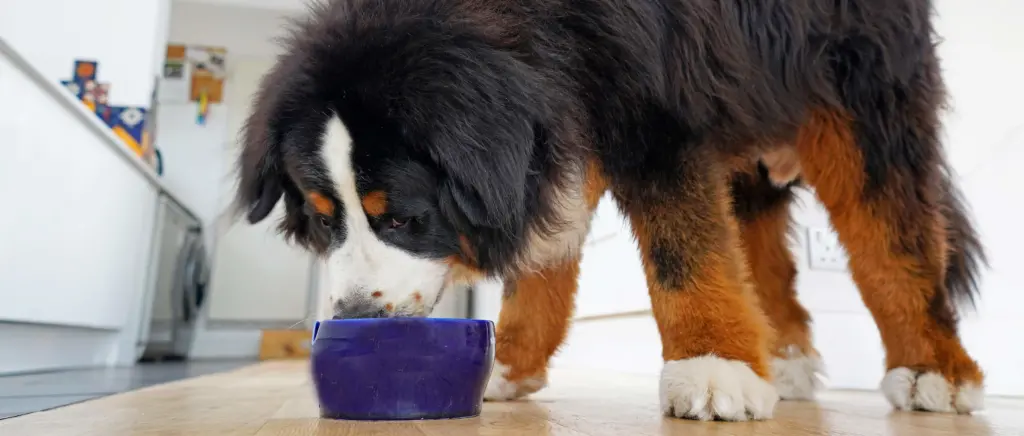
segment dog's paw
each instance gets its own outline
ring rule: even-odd
[[[485,401],[505,401],[517,399],[538,391],[546,386],[546,375],[532,377],[528,377],[515,381],[511,381],[507,378],[510,368],[496,361],[492,370],[484,395]]]
[[[803,354],[797,350],[790,350],[785,353],[787,357],[778,357],[774,359],[772,365],[773,383],[782,400],[811,400],[815,398],[815,393],[823,388],[824,366],[820,356],[815,355],[811,356]]]
[[[941,375],[935,372],[920,372],[903,367],[890,370],[883,379],[881,388],[885,396],[894,407],[900,410],[908,411],[912,410],[947,413],[967,413],[983,409],[984,390],[981,386],[971,383],[967,383],[957,386],[953,386]]]
[[[660,388],[661,405],[664,415],[705,421],[712,420],[738,421],[770,419],[779,398],[774,386],[760,377],[746,364],[739,361],[724,359],[711,355],[688,359],[666,362],[661,375]]]

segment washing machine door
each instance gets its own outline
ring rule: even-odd
[[[180,303],[183,293],[181,289],[185,282],[181,277],[183,254],[189,251],[199,227],[198,222],[176,203],[165,197],[161,197],[158,204],[158,211],[151,255],[149,285],[145,299],[143,323],[139,356],[143,360],[175,357],[174,342],[175,333],[181,323],[181,308]]]
[[[187,357],[205,298],[209,274],[208,259],[203,241],[202,234],[197,226],[189,230],[178,259],[176,273],[176,283],[172,300],[175,324],[173,331],[173,346],[174,354],[183,357]]]
[[[180,275],[182,279],[182,297],[180,301],[182,312],[181,320],[192,325],[199,319],[202,307],[205,301],[207,285],[209,281],[209,266],[207,253],[200,231],[190,232],[188,243],[182,253],[183,257]]]

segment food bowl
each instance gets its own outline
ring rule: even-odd
[[[494,360],[494,324],[485,320],[428,318],[376,318],[320,321],[314,326],[311,359],[312,376],[320,406],[320,415],[325,418],[353,420],[402,420],[459,418],[480,415],[484,392]]]

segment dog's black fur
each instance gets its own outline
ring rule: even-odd
[[[649,210],[667,202],[712,195],[706,178],[722,170],[719,157],[754,154],[759,144],[790,142],[812,109],[823,108],[851,115],[867,178],[862,195],[869,198],[886,195],[907,200],[907,208],[943,207],[950,219],[952,254],[945,287],[956,297],[969,298],[983,254],[942,165],[937,114],[944,97],[930,20],[930,0],[411,0],[407,1],[337,0],[315,6],[284,41],[284,53],[263,83],[245,132],[238,201],[252,222],[263,220],[282,195],[288,212],[280,228],[306,246],[323,254],[345,238],[341,207],[331,216],[320,216],[306,205],[304,193],[314,191],[338,196],[317,154],[326,119],[336,113],[351,131],[360,195],[377,189],[388,191],[388,212],[376,228],[383,239],[403,249],[431,257],[469,255],[463,236],[479,269],[495,274],[514,275],[530,229],[551,235],[561,230],[554,193],[574,181],[568,176],[596,159],[624,211]],[[669,284],[687,279],[685,255],[669,245],[653,254],[660,278]],[[907,238],[897,249],[917,256],[927,243]]]

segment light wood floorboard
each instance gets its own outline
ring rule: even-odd
[[[528,401],[488,404],[479,418],[437,421],[367,423],[319,419],[305,362],[268,362],[221,374],[214,374],[102,398],[54,410],[0,421],[0,436],[62,436],[181,435],[196,436],[403,435],[432,436],[491,435],[595,435],[628,436],[657,435],[718,436],[735,435],[792,436],[815,435],[865,436],[874,435],[927,436],[1024,435],[1024,400],[988,398],[986,411],[970,416],[893,412],[878,392],[824,392],[817,402],[782,402],[777,409],[774,421],[737,423],[703,423],[664,418],[658,413],[656,377],[573,370],[551,370],[551,386]]]

